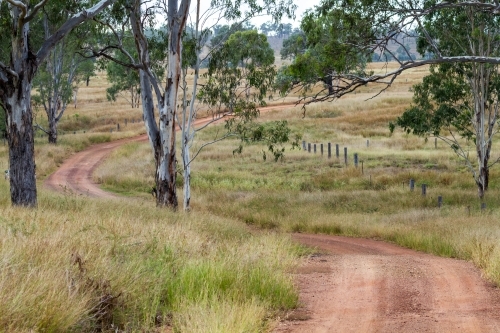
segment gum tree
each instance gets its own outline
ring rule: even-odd
[[[459,157],[465,161],[477,185],[479,198],[483,199],[489,184],[489,168],[499,160],[490,158],[493,138],[498,131],[500,80],[498,64],[472,63],[442,64],[431,66],[431,74],[425,77],[422,83],[415,86],[414,103],[391,127],[392,131],[395,125],[401,126],[406,132],[424,136],[432,135],[439,138],[449,145]],[[482,57],[500,57],[500,22],[498,18],[484,13],[480,10],[472,7],[464,10],[452,9],[441,11],[425,22],[425,29],[438,40],[440,48],[456,53],[465,51],[469,54]],[[432,47],[421,38],[419,50],[421,54],[432,52]],[[466,145],[467,141],[474,144],[475,154],[470,155]],[[461,31],[460,35],[450,35],[447,31]]]
[[[33,86],[38,92],[32,96],[36,104],[42,106],[47,116],[48,127],[44,128],[38,124],[35,126],[47,134],[49,143],[56,144],[58,139],[58,125],[73,97],[76,93],[78,83],[94,74],[94,64],[93,59],[87,59],[77,54],[83,46],[86,40],[87,30],[76,28],[58,43],[48,54],[45,60],[40,64],[39,69],[33,80]],[[71,11],[75,9],[69,6],[63,10],[52,8],[44,10],[43,16],[38,25],[43,32],[43,38],[46,39],[57,29],[60,24],[68,19]]]
[[[101,0],[94,4],[86,1],[81,3],[82,7],[64,22],[49,36],[38,45],[34,45],[32,36],[31,25],[34,21],[39,19],[46,5],[57,3],[64,8],[66,1],[46,0],[35,1],[21,0],[5,0],[0,2],[2,36],[3,42],[2,59],[0,59],[0,104],[6,113],[6,126],[9,151],[10,184],[11,200],[13,205],[33,207],[37,206],[37,193],[35,175],[33,112],[31,102],[31,90],[34,77],[38,70],[40,65],[54,48],[71,30],[94,17],[116,0]]]

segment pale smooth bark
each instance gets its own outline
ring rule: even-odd
[[[33,128],[33,118],[31,102],[31,92],[33,78],[41,62],[45,60],[50,51],[76,26],[92,18],[116,0],[102,0],[94,6],[75,15],[66,21],[54,34],[47,38],[36,53],[31,49],[29,36],[30,30],[30,22],[39,12],[47,1],[43,1],[30,9],[28,1],[20,1],[6,0],[9,6],[11,27],[10,31],[6,31],[11,37],[11,43],[10,64],[6,65],[0,62],[0,105],[6,111],[7,119],[7,136],[9,147],[9,159],[11,200],[13,205],[33,207],[37,206],[37,193],[35,175],[34,145]]]

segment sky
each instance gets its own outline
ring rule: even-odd
[[[295,14],[296,18],[295,20],[283,19],[282,23],[291,23],[295,28],[300,26],[301,19],[303,15],[307,9],[312,8],[320,3],[320,0],[309,0],[303,1],[296,0],[294,4],[298,6]],[[260,27],[262,24],[271,20],[269,16],[261,17],[252,19],[251,23],[257,27]],[[209,8],[210,2],[209,0],[201,0],[201,13],[205,12]],[[193,17],[195,17],[196,9],[196,1],[192,1],[191,9]]]

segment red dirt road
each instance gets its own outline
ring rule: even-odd
[[[480,277],[480,272],[470,263],[458,260],[442,258],[398,247],[394,245],[372,240],[320,235],[293,234],[293,238],[303,244],[315,247],[322,253],[311,257],[298,269],[295,276],[300,292],[301,307],[288,315],[288,319],[280,323],[274,332],[302,332],[306,333],[335,332],[382,332],[386,333],[427,332],[445,333],[460,332],[500,332],[500,291]]]
[[[126,143],[142,141],[147,141],[148,139],[146,134],[137,137],[119,140],[101,144],[94,145],[84,150],[73,155],[68,159],[52,174],[45,180],[45,186],[50,189],[61,192],[68,191],[72,193],[94,197],[107,198],[118,198],[118,196],[100,189],[98,185],[93,182],[92,175],[95,170],[106,158],[114,149]],[[211,122],[216,123],[225,119],[222,118],[213,122],[212,118],[202,118],[194,121],[194,126],[199,128]],[[284,105],[271,106],[260,108],[260,113],[294,106],[296,104],[286,104]]]
[[[317,248],[320,253],[311,257],[301,265],[295,275],[300,292],[300,307],[288,315],[286,319],[278,324],[274,332],[303,333],[350,332],[411,333],[431,332],[440,333],[469,332],[500,332],[500,291],[482,278],[479,271],[470,263],[458,260],[441,258],[405,249],[389,244],[372,240],[319,235],[294,234],[293,238],[300,243]],[[44,182],[46,186],[57,191],[69,190],[74,193],[103,198],[117,198],[112,194],[101,190],[92,180],[92,173],[111,151],[123,144],[134,141],[147,141],[147,136],[143,136],[96,145],[74,155],[64,162],[62,166]],[[202,126],[207,120],[199,120],[196,125]]]

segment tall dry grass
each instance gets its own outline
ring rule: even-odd
[[[153,205],[142,200],[95,200],[70,194],[60,195],[41,192],[38,210],[9,207],[6,182],[0,182],[0,227],[0,326],[2,331],[19,332],[125,332],[165,330],[171,328],[177,331],[236,332],[261,331],[270,313],[294,307],[298,301],[290,278],[285,272],[293,266],[298,249],[284,234],[252,232],[238,221],[204,213],[184,215],[157,209]]]

